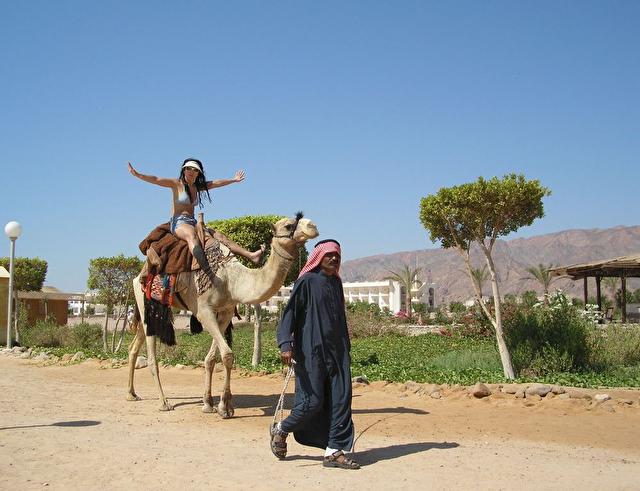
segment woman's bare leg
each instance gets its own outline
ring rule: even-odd
[[[232,253],[243,256],[251,261],[255,264],[259,264],[265,249],[264,243],[257,251],[251,252],[244,248],[227,237],[223,234],[216,230],[212,230],[215,239],[227,246]]]
[[[188,244],[190,251],[196,259],[202,270],[209,275],[209,276],[213,281],[213,274],[210,266],[207,260],[203,249],[196,236],[195,227],[187,224],[182,224],[176,228],[175,235],[179,238],[186,241]]]
[[[181,223],[175,230],[175,235],[179,238],[186,241],[188,243],[190,252],[193,252],[194,247],[199,244],[196,234],[195,227],[189,224]]]

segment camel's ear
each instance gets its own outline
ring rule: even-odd
[[[272,222],[270,225],[273,236],[274,235],[276,234],[276,229],[274,224]]]

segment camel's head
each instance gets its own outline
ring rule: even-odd
[[[302,212],[298,212],[294,218],[284,218],[275,223],[272,227],[273,236],[283,245],[289,245],[297,247],[301,246],[308,240],[315,238],[319,235],[316,225],[308,219],[304,218]]]

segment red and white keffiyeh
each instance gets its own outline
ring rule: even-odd
[[[339,244],[333,240],[329,240],[318,243],[312,251],[306,263],[300,272],[298,278],[319,266],[322,260],[326,254],[336,252],[341,255],[341,249]],[[339,267],[336,274],[339,278]]]

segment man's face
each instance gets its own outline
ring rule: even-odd
[[[320,264],[322,272],[326,275],[336,275],[339,268],[341,259],[340,255],[336,252],[332,252],[324,255],[323,259],[322,259]]]

